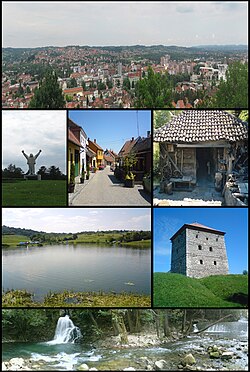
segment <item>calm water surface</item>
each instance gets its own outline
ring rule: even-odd
[[[2,249],[3,281],[2,285],[4,290],[11,289],[24,289],[36,294],[35,298],[39,300],[51,290],[58,292],[65,290],[82,291],[101,291],[108,292],[113,291],[120,293],[125,291],[134,293],[145,294],[150,294],[151,272],[151,249],[128,248],[115,246],[107,246],[83,244],[72,245],[68,245],[49,245],[41,247],[21,247]]]

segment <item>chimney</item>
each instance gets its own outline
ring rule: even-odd
[[[147,131],[147,137],[150,137],[150,131]]]
[[[134,137],[132,137],[131,142],[134,141]]]
[[[96,139],[94,139],[94,143],[96,143]]]

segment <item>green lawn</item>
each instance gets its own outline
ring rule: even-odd
[[[154,295],[153,304],[156,307],[242,307],[241,304],[230,301],[229,297],[235,293],[248,293],[248,275],[226,275],[212,276],[200,279],[190,278],[183,275],[171,273],[154,273],[154,280],[153,291]]]
[[[44,180],[40,181],[28,180],[29,181],[21,180],[16,180],[13,182],[2,182],[2,205],[6,206],[67,206],[67,185],[66,181],[62,180]]]
[[[21,241],[26,241],[30,240],[30,238],[26,236],[22,235],[2,235],[2,245],[5,246],[15,246]]]

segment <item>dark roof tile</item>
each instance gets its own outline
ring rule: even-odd
[[[248,137],[248,129],[247,124],[233,115],[221,110],[185,110],[179,115],[174,117],[164,126],[154,131],[154,142],[168,142],[189,143],[193,143],[209,141],[216,141],[223,140],[233,142],[240,140],[247,139]]]

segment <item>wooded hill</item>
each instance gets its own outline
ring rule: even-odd
[[[148,243],[151,239],[151,231],[139,231],[119,230],[97,231],[91,231],[72,233],[48,233],[41,231],[37,231],[30,229],[19,228],[9,227],[4,225],[2,228],[2,244],[6,245],[6,246],[16,242],[18,243],[19,236],[26,237],[30,240],[34,240],[38,241],[42,243],[57,243],[62,242],[73,241],[77,243],[107,243],[112,244],[118,242],[123,243],[147,241]]]

